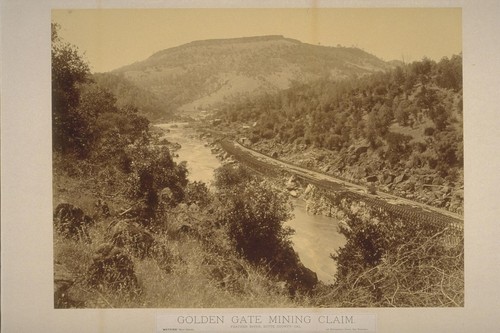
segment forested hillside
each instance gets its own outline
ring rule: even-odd
[[[359,76],[388,69],[391,65],[357,48],[343,47],[328,47],[303,43],[299,41],[281,36],[257,36],[253,37],[197,41],[158,52],[147,59],[118,69],[111,72],[125,78],[131,82],[184,111],[200,108],[211,108],[217,103],[232,96],[245,95],[252,96],[256,94],[288,88],[292,82],[308,82],[324,76],[336,80]]]
[[[458,212],[462,211],[463,183],[462,57],[458,55],[436,62],[426,59],[383,73],[378,73],[353,80],[335,81],[324,79],[306,84],[297,84],[285,91],[274,94],[265,94],[257,98],[240,99],[221,105],[218,117],[230,123],[241,124],[240,135],[247,136],[255,148],[291,161],[328,172],[359,183],[375,183],[380,189]]]
[[[117,75],[110,73],[97,73],[92,75],[92,79],[101,87],[110,91],[116,98],[116,105],[119,107],[133,107],[138,109],[138,113],[146,117],[152,121],[164,121],[172,119],[174,111],[170,103],[161,95],[156,95],[136,85],[119,74]]]

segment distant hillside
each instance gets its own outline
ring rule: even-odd
[[[439,63],[426,59],[383,73],[378,73],[355,80],[346,80],[339,82],[324,80],[294,85],[289,89],[273,94],[269,94],[225,104],[215,116],[222,119],[221,128],[237,130],[237,136],[246,138],[253,148],[306,167],[312,167],[345,179],[367,185],[371,183],[384,191],[459,213],[463,212],[463,120],[462,55],[455,55],[451,59],[443,58]]]
[[[385,71],[393,66],[357,48],[337,47],[329,47],[306,44],[299,41],[281,36],[263,36],[231,39],[221,39],[197,41],[158,52],[147,59],[115,70],[114,74],[121,75],[141,88],[153,93],[159,98],[182,110],[192,110],[200,107],[208,108],[229,97],[241,94],[257,94],[263,92],[273,92],[290,87],[292,82],[307,82],[320,78],[341,79],[360,76],[377,71]]]
[[[157,95],[147,90],[140,87],[128,80],[121,74],[116,75],[111,73],[98,73],[93,75],[94,81],[100,86],[110,91],[117,99],[117,107],[134,106],[139,110],[139,113],[151,120],[168,119],[172,116],[173,111],[167,100],[164,99],[161,95]]]

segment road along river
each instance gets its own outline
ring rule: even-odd
[[[294,199],[292,202],[294,206],[294,217],[285,223],[296,231],[292,238],[294,248],[305,266],[317,273],[319,279],[326,283],[332,283],[336,268],[334,261],[330,258],[330,254],[335,252],[339,247],[345,244],[345,237],[337,232],[339,223],[336,219],[307,213],[304,200]],[[221,165],[219,161],[202,140],[198,139],[194,130],[188,127],[187,123],[169,123],[157,125],[161,129],[169,130],[164,136],[168,141],[179,143],[182,147],[175,153],[179,154],[175,161],[186,161],[189,172],[188,178],[193,181],[202,181],[209,185],[214,177],[214,170]]]

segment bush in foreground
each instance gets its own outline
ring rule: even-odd
[[[336,261],[338,269],[335,282],[330,291],[330,296],[318,297],[319,304],[327,304],[331,302],[348,307],[455,307],[464,305],[464,250],[462,233],[451,228],[422,222],[404,220],[388,213],[369,209],[365,206],[344,200],[343,205],[348,210],[341,231],[346,236],[347,242],[332,258]]]

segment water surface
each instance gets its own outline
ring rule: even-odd
[[[345,244],[345,237],[338,233],[338,220],[331,218],[307,213],[305,201],[293,198],[294,212],[294,218],[284,224],[294,228],[295,233],[292,237],[293,246],[305,266],[317,273],[319,279],[324,282],[331,283],[336,270],[335,262],[330,258],[330,254],[335,252],[339,247]],[[186,161],[189,173],[188,178],[193,181],[201,181],[209,185],[214,180],[214,170],[222,164],[210,150],[204,141],[199,139],[194,130],[185,123],[170,123],[156,126],[170,131],[164,136],[170,141],[179,143],[182,147],[177,152],[176,162]]]

